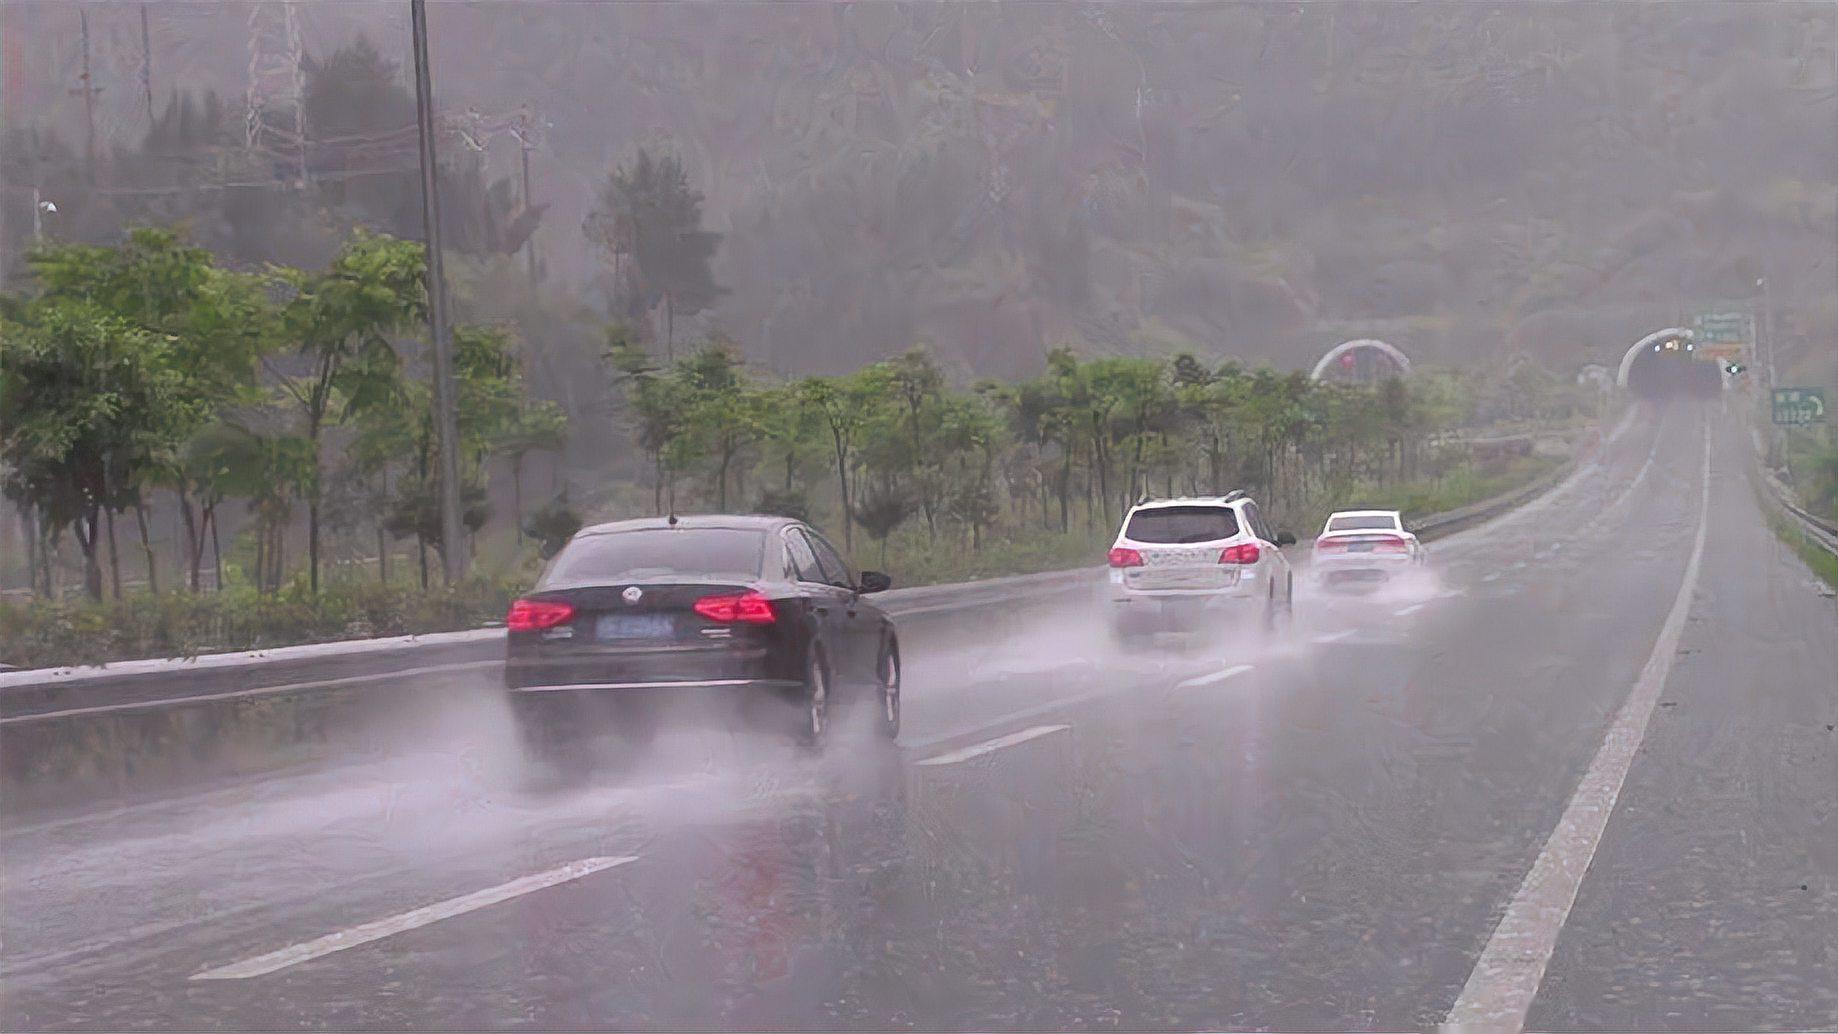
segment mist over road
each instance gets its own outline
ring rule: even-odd
[[[1436,583],[1389,596],[1327,600],[1299,586],[1294,634],[1119,656],[1109,648],[1100,601],[1086,592],[985,624],[905,627],[905,729],[897,749],[857,734],[815,759],[743,730],[684,730],[575,789],[535,795],[515,789],[516,749],[506,717],[488,703],[457,705],[378,757],[109,811],[34,820],[5,829],[0,1023],[10,1029],[385,1028],[1373,1028],[1441,1023],[1461,1001],[1510,1001],[1506,976],[1476,971],[1499,934],[1547,940],[1521,1014],[1533,1027],[1831,1028],[1838,1025],[1838,614],[1803,565],[1768,532],[1750,484],[1744,432],[1714,404],[1680,400],[1646,408],[1572,477],[1526,508],[1431,546]],[[1539,918],[1520,905],[1542,863],[1582,874],[1564,911]],[[1603,739],[1645,674],[1658,692],[1620,769]],[[1599,836],[1554,837],[1575,799],[1605,778],[1616,793]]]

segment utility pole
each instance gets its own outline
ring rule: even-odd
[[[86,7],[79,6],[81,33],[81,91],[84,97],[86,121],[86,171],[89,183],[93,186],[96,181],[95,169],[96,157],[96,133],[94,104],[95,90],[92,77],[90,35]]]
[[[519,140],[521,156],[521,188],[523,204],[526,211],[534,210],[530,187],[530,156],[531,146],[527,138],[520,136]],[[534,230],[525,241],[527,275],[532,286],[536,283],[536,258],[534,250]]]
[[[416,87],[416,103],[429,305],[433,360],[433,391],[439,454],[442,555],[446,579],[450,584],[464,578],[468,551],[461,519],[455,388],[443,268],[440,219],[425,0],[410,0]]]
[[[150,54],[150,31],[148,7],[145,0],[140,5],[140,13],[142,53],[141,78],[149,127],[154,123],[154,107],[151,87]]]

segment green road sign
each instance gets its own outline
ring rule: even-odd
[[[1720,345],[1745,345],[1753,340],[1751,316],[1744,313],[1705,313],[1697,317],[1694,330],[1694,336],[1698,344]]]
[[[1824,421],[1826,409],[1824,390],[1817,388],[1779,388],[1772,391],[1773,424],[1787,426],[1802,426]]]

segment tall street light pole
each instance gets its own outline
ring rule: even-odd
[[[456,405],[451,338],[443,269],[441,234],[425,0],[410,0],[416,88],[416,103],[430,323],[433,361],[433,394],[439,455],[442,555],[445,577],[450,584],[462,579],[466,572],[468,550],[461,519]]]

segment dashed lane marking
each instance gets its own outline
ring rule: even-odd
[[[916,762],[919,766],[935,766],[959,763],[1037,738],[1071,729],[1065,724],[1037,726]]]
[[[1424,602],[1419,602],[1399,609],[1394,612],[1397,616],[1407,616],[1421,609],[1428,604]]]
[[[1311,641],[1318,644],[1332,643],[1347,639],[1354,634],[1353,630],[1348,629],[1314,636]]]
[[[1247,664],[1238,664],[1216,672],[1190,678],[1177,683],[1177,688],[1188,688],[1216,684],[1252,670],[1254,666]]]
[[[191,980],[228,980],[258,977],[317,958],[492,905],[637,860],[636,856],[590,857],[492,887],[360,925],[236,963],[194,974]]]

